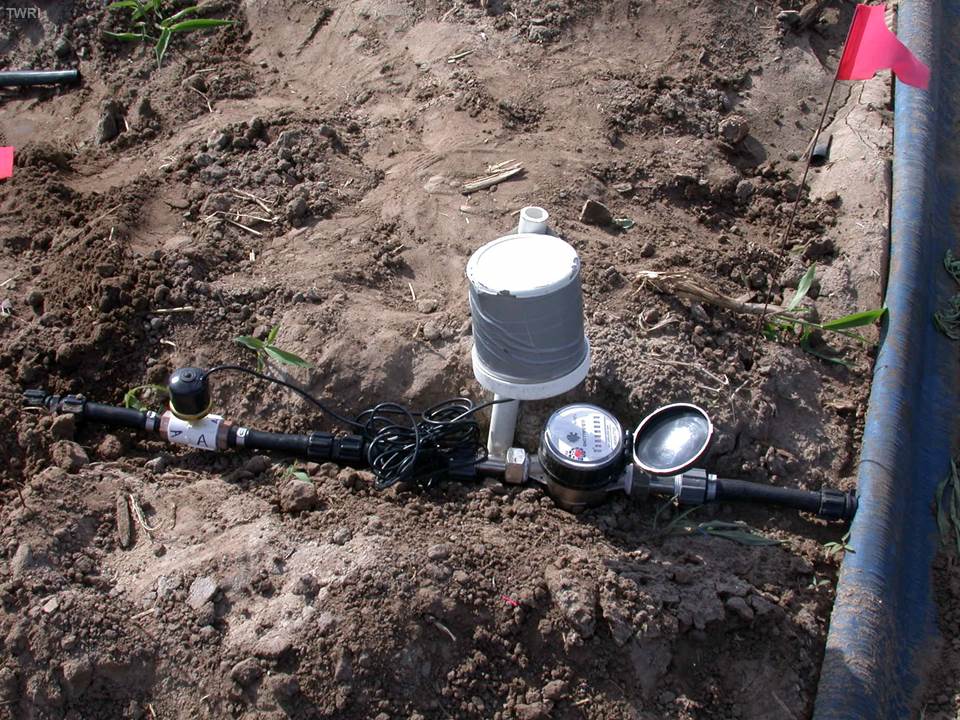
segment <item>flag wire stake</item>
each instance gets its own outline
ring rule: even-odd
[[[806,160],[793,208],[786,229],[781,238],[773,274],[771,276],[771,285],[764,294],[763,310],[758,317],[751,354],[755,355],[758,340],[761,335],[764,321],[768,314],[768,309],[772,296],[774,282],[778,281],[783,268],[784,258],[788,241],[791,235],[803,196],[805,184],[811,165],[813,151],[822,132],[823,127],[838,80],[840,65],[839,61],[812,141],[805,152]],[[845,50],[854,26],[852,21],[843,46]]]
[[[775,283],[782,273],[784,258],[788,240],[792,232],[803,196],[804,187],[811,166],[813,151],[822,132],[823,126],[838,79],[835,75],[814,136],[806,152],[806,161],[797,193],[787,227],[781,238],[774,270],[771,279]],[[763,309],[758,318],[754,339],[754,351],[756,347],[756,342],[762,330],[763,323],[768,314],[768,307],[771,301],[773,288],[772,283],[764,295]]]

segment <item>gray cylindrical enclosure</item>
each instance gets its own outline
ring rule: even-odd
[[[470,299],[476,355],[488,372],[507,382],[530,384],[549,382],[573,373],[586,359],[589,347],[584,335],[583,308],[580,280],[580,262],[575,250],[560,238],[538,234],[518,234],[504,237],[487,244],[474,253],[466,267],[470,283]]]

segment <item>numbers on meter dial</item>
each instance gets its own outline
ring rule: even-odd
[[[548,429],[548,434],[553,440],[559,454],[575,462],[581,463],[602,461],[615,452],[615,447],[619,440],[619,434],[614,421],[595,409],[581,406],[570,406],[555,415]]]

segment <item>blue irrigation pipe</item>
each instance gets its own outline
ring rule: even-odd
[[[898,21],[898,35],[933,71],[929,90],[920,90],[896,82],[890,264],[886,302],[888,309],[875,368],[862,447],[858,481],[860,505],[849,536],[853,552],[846,552],[840,574],[814,711],[815,720],[879,720],[910,717],[918,711],[928,664],[936,659],[938,634],[931,566],[939,544],[933,506],[935,488],[949,470],[949,460],[956,445],[960,387],[960,350],[934,327],[931,316],[939,303],[956,291],[942,265],[946,249],[960,250],[960,137],[960,0],[903,0]]]

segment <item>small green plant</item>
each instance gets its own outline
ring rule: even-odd
[[[661,516],[667,517],[670,509],[677,507],[679,498],[678,494],[674,496],[662,503],[658,507],[653,519],[652,526],[655,532],[659,530],[659,521]],[[669,522],[662,532],[664,535],[668,534],[686,517],[701,507],[695,505],[681,512]]]
[[[129,389],[124,396],[123,403],[125,408],[133,409],[143,411],[159,404],[169,396],[167,387],[155,384],[146,384]]]
[[[797,291],[783,311],[764,325],[764,336],[773,341],[796,340],[803,350],[823,360],[834,363],[849,366],[848,362],[838,355],[828,354],[813,346],[813,332],[818,331],[829,331],[854,339],[865,344],[869,342],[865,337],[851,331],[851,329],[871,325],[883,317],[887,308],[881,308],[859,312],[821,323],[812,322],[794,314],[809,291],[815,278],[816,265],[812,264],[798,283]]]
[[[279,332],[280,326],[275,324],[270,330],[265,340],[250,336],[239,336],[235,338],[235,342],[255,352],[257,360],[257,370],[262,371],[268,359],[274,360],[280,363],[305,368],[313,368],[312,364],[295,354],[278,348],[273,344]]]
[[[848,530],[842,537],[839,542],[828,542],[823,545],[825,554],[829,559],[845,553],[855,553],[855,551],[849,543],[850,530]]]
[[[153,43],[158,69],[161,64],[173,34],[231,25],[235,22],[231,20],[190,17],[198,14],[201,10],[200,6],[189,6],[173,13],[166,0],[119,0],[108,5],[109,10],[132,10],[128,30],[120,32],[104,32],[107,36],[124,41]]]
[[[816,590],[822,587],[828,587],[832,585],[830,578],[824,577],[819,577],[815,575],[809,584],[808,583],[807,589]]]
[[[312,481],[307,471],[301,466],[296,463],[285,468],[283,472],[283,475],[291,479],[295,479],[307,482],[312,482]]]

